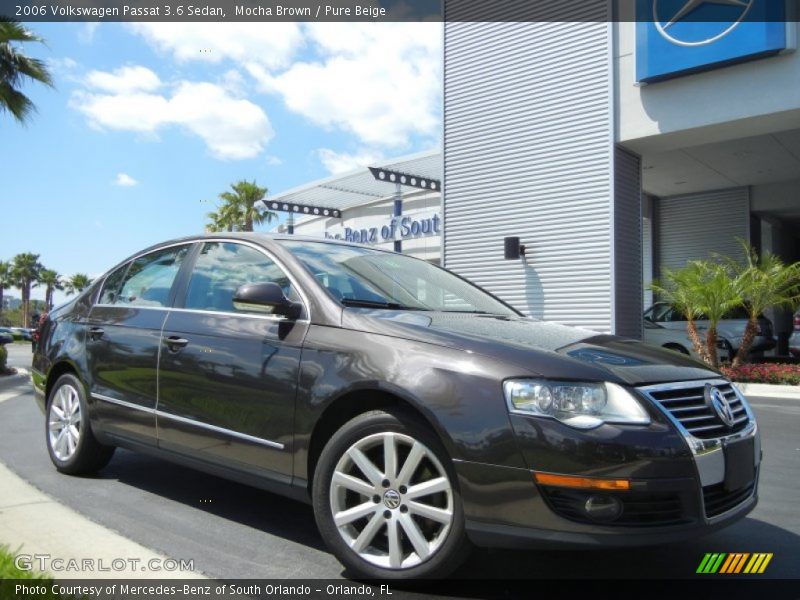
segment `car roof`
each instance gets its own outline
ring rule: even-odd
[[[350,242],[343,240],[291,234],[285,233],[251,232],[215,232],[181,237],[161,242],[139,251],[134,255],[141,255],[161,247],[183,243],[201,242],[205,240],[212,240],[223,238],[255,242],[295,241],[326,244],[360,248],[382,252],[393,253],[393,251],[368,245]]]

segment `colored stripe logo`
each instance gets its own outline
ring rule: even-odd
[[[699,574],[737,574],[741,573],[750,574],[762,574],[773,557],[773,553],[706,553],[696,571]]]

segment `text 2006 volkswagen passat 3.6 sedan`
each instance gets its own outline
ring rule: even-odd
[[[446,270],[409,256],[336,242],[256,234],[229,234],[186,238],[151,247],[117,265],[74,300],[52,311],[42,325],[34,359],[34,385],[46,417],[45,440],[55,468],[67,474],[87,473],[106,466],[116,447],[143,451],[312,503],[320,533],[351,575],[380,578],[443,576],[456,567],[472,546],[624,546],[676,540],[710,532],[744,517],[756,504],[761,449],[756,422],[745,398],[720,374],[687,357],[630,340],[528,319],[504,302]]]

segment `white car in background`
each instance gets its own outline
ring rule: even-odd
[[[727,317],[720,320],[717,329],[718,337],[725,345],[724,347],[728,355],[733,355],[741,345],[748,319],[746,312],[742,308],[734,311]],[[664,328],[686,333],[687,322],[682,314],[672,308],[670,304],[663,302],[657,302],[644,312],[645,322],[649,321]],[[776,340],[773,333],[773,326],[771,321],[762,315],[758,320],[758,325],[755,338],[750,349],[751,353],[767,351],[776,347]],[[709,323],[707,319],[698,319],[696,323],[699,331],[704,335]]]
[[[666,328],[647,319],[644,319],[643,329],[644,333],[643,340],[646,344],[672,350],[684,354],[689,355],[699,360],[700,358],[693,349],[693,345],[686,330],[674,329]],[[718,349],[718,358],[721,360],[729,360],[730,356],[729,351],[730,343],[724,338],[719,338],[717,345]],[[705,331],[701,330],[699,335],[704,336]]]

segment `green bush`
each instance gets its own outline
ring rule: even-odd
[[[7,366],[7,358],[8,354],[7,350],[4,345],[0,345],[0,374],[4,374],[8,371]]]

